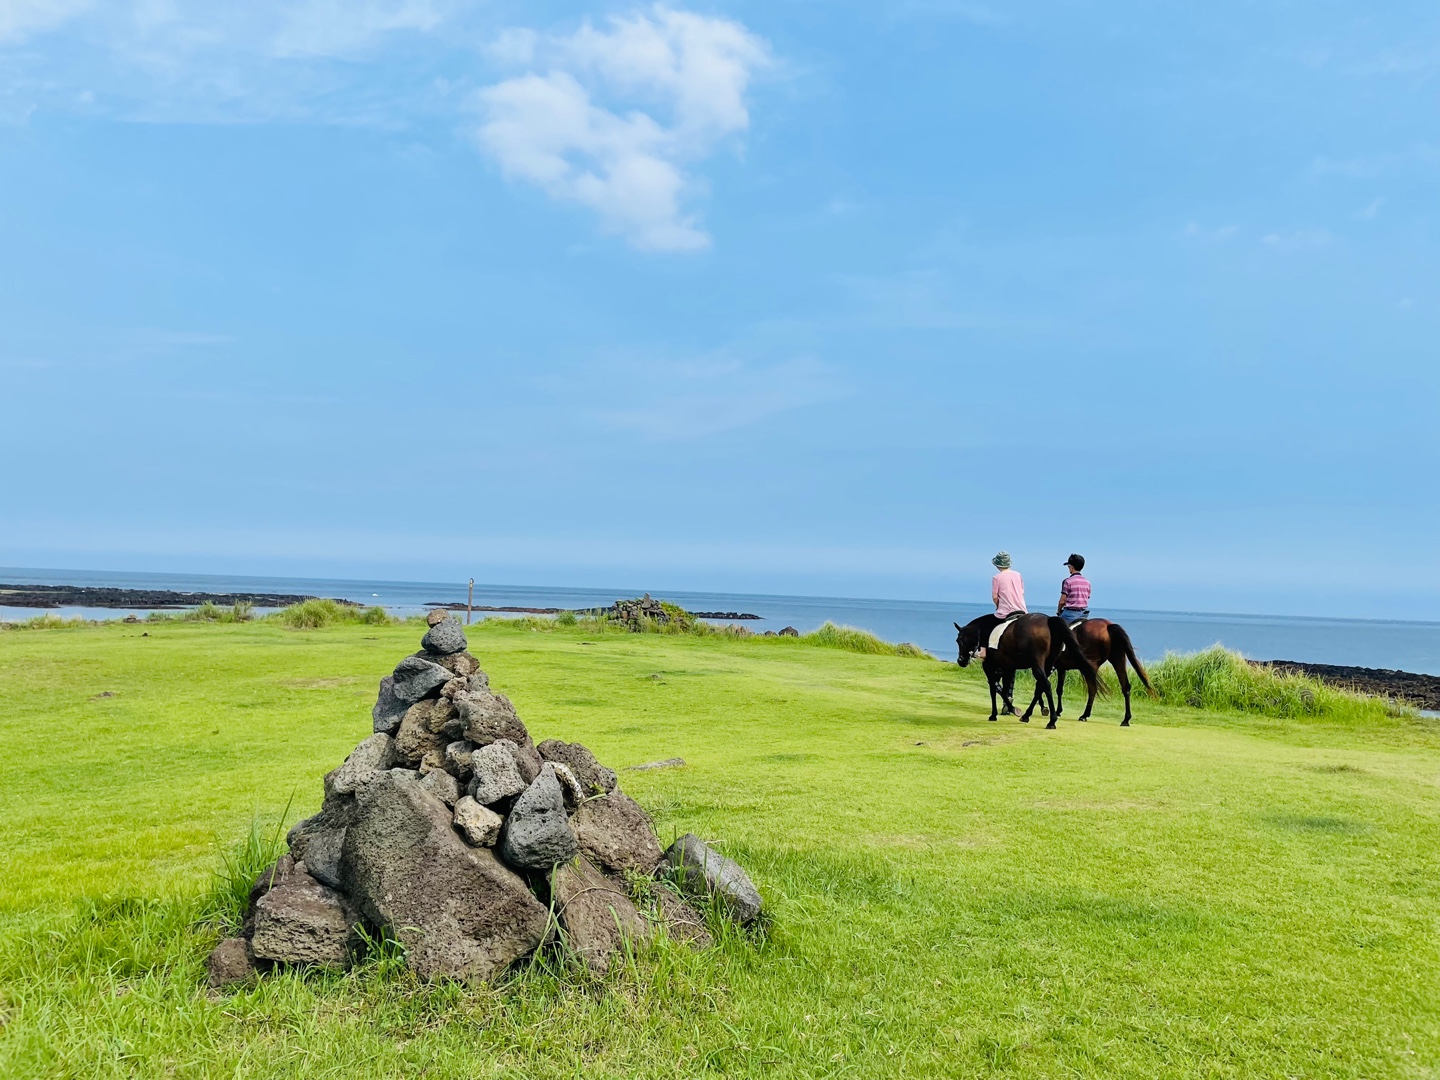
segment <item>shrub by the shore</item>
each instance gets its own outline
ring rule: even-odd
[[[363,607],[350,604],[343,604],[328,598],[313,598],[278,611],[266,617],[293,629],[316,629],[343,624],[391,625],[403,621],[392,616],[381,606]]]

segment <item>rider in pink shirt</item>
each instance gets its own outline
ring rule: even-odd
[[[992,560],[998,571],[992,579],[992,599],[996,606],[996,615],[1002,618],[1028,611],[1025,603],[1023,581],[1021,575],[1011,568],[1011,558],[1008,552],[1001,551]]]

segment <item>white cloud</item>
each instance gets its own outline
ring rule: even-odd
[[[483,117],[475,138],[510,178],[532,183],[555,199],[580,203],[599,213],[603,227],[643,250],[684,251],[707,247],[710,238],[683,202],[700,184],[688,171],[727,138],[746,130],[750,119],[744,96],[754,73],[769,61],[766,44],[737,22],[657,6],[649,12],[611,18],[604,30],[587,23],[571,36],[542,38],[526,31],[508,31],[492,45],[492,55],[514,57],[527,66],[540,60],[548,70],[527,72],[481,90],[477,98]]]
[[[1356,216],[1362,220],[1373,220],[1377,218],[1386,200],[1384,197],[1377,197],[1358,212]]]
[[[1288,254],[1316,251],[1330,246],[1334,238],[1328,231],[1322,228],[1298,229],[1290,232],[1271,232],[1261,237],[1261,243],[1275,251]]]
[[[90,0],[0,0],[0,43],[13,43],[23,41],[61,26],[90,6]]]
[[[430,32],[444,20],[445,13],[441,6],[429,0],[309,0],[284,8],[281,24],[272,41],[271,50],[274,55],[287,57],[320,56],[338,57],[362,52],[380,38],[401,31]]]
[[[1183,236],[1190,240],[1212,244],[1219,244],[1224,243],[1236,236],[1239,230],[1237,225],[1230,224],[1213,227],[1206,227],[1196,222],[1190,221],[1183,231]]]

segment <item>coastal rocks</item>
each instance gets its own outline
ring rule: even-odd
[[[571,859],[578,853],[579,847],[565,814],[563,791],[553,766],[547,764],[515,803],[506,819],[498,850],[506,863],[522,869],[545,870]]]
[[[548,762],[564,763],[575,776],[587,796],[605,794],[614,790],[617,784],[617,773],[600,764],[591,751],[580,743],[568,743],[551,738],[539,744],[537,749],[542,759]]]
[[[467,647],[468,643],[460,623],[455,618],[448,618],[433,624],[422,639],[422,649],[428,652],[446,656],[464,651]]]
[[[253,882],[239,933],[220,942],[207,962],[207,978],[214,988],[233,985],[285,966],[343,969],[354,963],[368,942],[388,937],[403,945],[406,965],[422,979],[490,980],[536,949],[572,949],[595,975],[613,969],[618,952],[663,930],[672,938],[704,948],[713,942],[702,914],[671,890],[668,877],[691,895],[720,898],[712,908],[745,923],[757,917],[761,900],[743,870],[689,835],[664,855],[648,813],[618,788],[616,775],[582,744],[550,739],[536,746],[507,696],[493,692],[453,618],[431,618],[422,653],[405,658],[382,683],[371,717],[375,730],[324,778],[320,812],[292,826],[287,852]]]
[[[717,897],[733,919],[742,924],[750,923],[760,915],[762,900],[752,881],[738,864],[722,855],[691,833],[687,833],[672,844],[665,855],[682,890],[692,895],[709,895]]]
[[[595,974],[603,974],[608,970],[612,955],[624,948],[626,941],[637,941],[650,936],[651,926],[639,912],[619,884],[608,878],[582,857],[556,868],[552,876],[552,897],[557,916],[567,935],[569,945]]]
[[[607,795],[589,800],[580,805],[570,822],[581,852],[592,861],[608,870],[619,873],[628,871],[645,875],[653,875],[663,856],[652,822],[643,809],[629,797],[618,791],[613,791]]]

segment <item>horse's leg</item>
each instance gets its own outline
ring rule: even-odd
[[[1063,713],[1063,691],[1066,679],[1067,669],[1063,664],[1057,665],[1055,685],[1055,716],[1057,720]]]
[[[1002,715],[1015,715],[1015,710],[1013,696],[1015,672],[1011,670],[1004,673],[1001,685],[1001,696],[1003,700]]]
[[[1131,687],[1125,657],[1122,649],[1118,655],[1111,655],[1111,665],[1115,672],[1124,698],[1125,709],[1121,726],[1129,726],[1131,719]]]
[[[1042,701],[1042,694],[1050,706],[1050,712],[1054,714],[1054,705],[1050,682],[1045,672],[1043,663],[1036,662],[1032,669],[1032,674],[1035,681],[1035,691],[1031,702],[1022,719],[1027,722],[1037,704]],[[1052,715],[1046,728],[1055,728],[1058,715]]]
[[[988,719],[992,722],[997,721],[997,705],[996,698],[999,673],[991,668],[987,657],[986,663],[982,664],[982,669],[986,677],[991,699],[991,713]]]
[[[1086,706],[1082,713],[1077,719],[1080,721],[1088,721],[1091,715],[1096,695],[1096,690],[1091,689],[1088,693]],[[1098,689],[1099,664],[1096,667],[1096,689]]]

